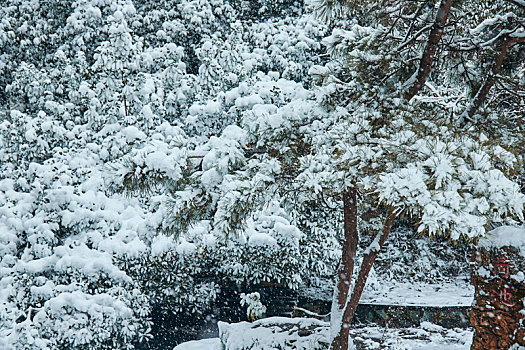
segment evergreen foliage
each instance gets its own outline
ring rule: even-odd
[[[301,268],[300,251],[306,244],[303,233],[293,224],[290,214],[277,207],[246,221],[252,229],[231,242],[213,235],[208,214],[198,205],[187,209],[171,195],[190,188],[187,184],[200,182],[210,201],[216,188],[214,172],[225,174],[247,158],[237,141],[228,134],[227,127],[255,104],[260,90],[264,99],[287,99],[281,93],[265,90],[277,84],[278,77],[289,76],[301,82],[312,63],[319,63],[320,39],[327,29],[303,14],[302,9],[277,11],[249,20],[228,1],[137,1],[81,0],[72,2],[26,1],[11,0],[0,6],[0,101],[0,298],[0,347],[12,349],[72,349],[133,348],[136,342],[149,339],[151,308],[182,314],[202,315],[215,299],[220,279],[248,286],[266,281],[297,288],[305,276]],[[172,209],[190,212],[193,230],[183,233],[169,214]],[[208,153],[205,176],[190,176]],[[144,194],[135,199],[114,190],[122,186]],[[233,154],[216,152],[224,144]],[[118,177],[124,165],[133,168]],[[166,237],[163,232],[175,233],[175,238]],[[198,194],[186,193],[188,201]]]
[[[474,241],[496,225],[521,223],[525,199],[516,180],[522,177],[524,92],[524,8],[520,1],[454,1],[443,27],[436,20],[448,1],[302,1],[173,0],[79,0],[75,1],[7,0],[0,7],[0,348],[12,349],[129,349],[150,338],[151,309],[200,316],[214,304],[220,280],[248,289],[259,284],[277,284],[292,288],[319,285],[333,279],[341,254],[345,198],[349,191],[358,194],[356,226],[370,244],[359,256],[379,251],[384,220],[395,216],[422,234]],[[313,9],[326,24],[311,16]]]

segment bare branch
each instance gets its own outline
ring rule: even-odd
[[[454,0],[442,0],[440,5],[425,48],[420,61],[420,66],[414,81],[405,96],[405,100],[409,101],[420,91],[424,84],[430,73],[431,67],[437,47],[441,39],[447,19],[451,9]]]
[[[501,50],[492,66],[491,73],[487,78],[482,86],[478,91],[472,102],[470,103],[465,112],[462,119],[471,119],[485,100],[496,80],[501,71],[502,65],[505,58],[511,46],[518,43],[525,43],[525,37],[509,37],[509,36],[502,41]]]
[[[525,1],[523,0],[504,0],[506,1],[522,8],[523,9],[525,9]]]
[[[419,36],[432,27],[432,25],[427,25],[421,29],[416,33],[415,33],[413,37],[407,40],[400,45],[398,46],[397,51],[399,51],[403,50],[406,46],[410,44],[414,41],[418,39]]]

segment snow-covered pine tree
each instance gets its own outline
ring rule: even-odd
[[[206,40],[197,51],[196,53],[201,62],[199,69],[199,85],[204,93],[203,97],[216,95],[222,88],[222,77],[224,74],[222,68],[217,61],[218,49],[211,40]]]
[[[345,239],[342,262],[332,310],[332,348],[346,350],[349,344],[348,330],[368,273],[396,218],[401,215],[413,220],[419,232],[427,232],[431,235],[445,233],[453,239],[476,237],[485,233],[487,228],[513,216],[522,221],[523,198],[516,183],[511,180],[518,172],[522,160],[518,140],[523,138],[523,130],[504,118],[505,108],[487,98],[495,80],[506,81],[515,86],[505,92],[514,103],[519,99],[519,72],[522,63],[515,63],[512,57],[520,53],[524,27],[522,6],[515,2],[501,1],[488,4],[477,1],[461,2],[443,0],[433,2],[321,1],[318,6],[319,16],[335,21],[337,28],[325,42],[334,62],[314,72],[323,77],[320,99],[324,105],[356,118],[349,126],[346,116],[336,123],[336,140],[350,139],[335,147],[322,144],[314,149],[327,148],[312,158],[313,173],[333,172],[341,163],[322,168],[323,159],[346,158],[347,167],[339,177],[346,179],[335,188],[347,188],[342,193],[345,216]],[[365,253],[357,277],[352,282],[356,246],[359,239],[359,206],[368,203],[382,207],[383,227]],[[496,54],[487,75],[487,69],[472,70],[476,65],[474,57],[484,54],[488,47]],[[490,122],[468,119],[477,113],[483,104],[490,111]],[[506,77],[500,78],[502,64],[508,53]],[[480,19],[467,15],[474,12],[483,14]],[[482,131],[491,133],[489,140]]]

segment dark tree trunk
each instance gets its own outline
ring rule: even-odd
[[[382,231],[376,237],[365,254],[349,301],[347,303],[350,284],[354,266],[358,240],[357,223],[357,205],[350,205],[356,201],[350,201],[348,207],[349,219],[347,232],[347,205],[345,202],[345,242],[343,246],[343,252],[342,261],[339,271],[339,278],[336,293],[337,298],[334,298],[332,308],[332,331],[335,335],[332,341],[331,350],[348,350],[349,336],[350,326],[367,280],[369,273],[378,254],[391,231],[396,215],[393,209],[389,209]],[[333,328],[338,326],[338,330]]]
[[[333,302],[332,307],[332,324],[341,322],[336,319],[338,315],[342,315],[345,307],[352,278],[359,237],[357,229],[357,189],[352,189],[343,194],[344,216],[344,238],[341,262],[338,271],[338,280]],[[332,341],[332,349],[348,349],[348,341],[349,329],[341,329],[335,330],[339,332]]]
[[[377,234],[376,238],[368,248],[364,256],[350,300],[346,308],[345,313],[343,316],[343,325],[350,325],[353,318],[363,291],[367,281],[368,276],[377,256],[382,248],[391,231],[396,215],[394,209],[389,209],[383,228],[382,232]]]
[[[508,246],[504,247],[478,247],[472,251],[472,264],[471,279],[475,289],[474,302],[470,311],[470,318],[474,333],[471,350],[481,350],[490,349],[507,350],[517,345],[525,346],[525,317],[522,313],[524,309],[525,282],[518,278],[518,272],[524,270],[525,266],[524,257],[518,247]]]
[[[436,50],[442,36],[446,22],[454,0],[442,0],[439,8],[422,56],[420,61],[420,65],[414,82],[410,87],[405,95],[405,99],[408,101],[412,99],[421,89],[424,85],[430,73]]]

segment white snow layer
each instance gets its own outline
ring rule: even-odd
[[[438,307],[457,306],[468,306],[472,305],[474,294],[474,289],[472,285],[466,282],[455,281],[455,283],[447,283],[431,284],[414,282],[408,283],[385,284],[382,288],[372,288],[372,286],[367,285],[360,302],[366,304],[389,305],[424,306],[434,306]]]
[[[255,350],[276,349],[312,350],[325,348],[328,343],[328,323],[315,319],[299,318],[271,317],[264,319],[258,320],[252,323],[246,322],[231,324],[223,322],[218,322],[219,332],[219,337],[225,350],[244,350],[251,349]],[[310,330],[306,333],[302,333],[306,330]]]
[[[221,350],[221,344],[219,339],[217,338],[213,338],[209,339],[205,339],[186,342],[179,345],[174,348],[173,350]]]
[[[324,337],[323,332],[327,335],[328,331],[327,324],[320,321],[308,319],[295,319],[275,317],[257,321],[253,323],[243,322],[235,324],[220,323],[221,339],[217,338],[192,341],[178,345],[172,350],[235,350],[306,349],[310,350],[315,349],[316,341],[309,344],[299,339],[304,337],[298,336],[298,329],[319,326],[317,336]],[[472,341],[472,329],[446,329],[428,322],[423,322],[419,328],[404,328],[400,329],[371,326],[365,327],[351,327],[350,332],[351,338],[366,349],[441,350],[468,350]],[[276,325],[289,325],[294,323],[298,325],[294,328],[285,332],[273,333],[280,330]],[[287,345],[283,341],[293,342],[293,346]]]
[[[364,304],[387,305],[410,306],[429,306],[438,307],[461,306],[471,306],[474,298],[474,288],[466,279],[459,278],[452,281],[445,281],[435,284],[431,284],[420,282],[394,282],[386,280],[378,280],[374,283],[367,283],[364,290],[360,303]],[[324,288],[306,288],[301,291],[302,295],[310,298],[324,300],[331,300],[331,294],[334,290],[328,290]]]
[[[486,236],[479,240],[478,246],[487,248],[494,247],[498,248],[506,246],[513,246],[519,248],[523,248],[520,250],[525,251],[525,228],[521,227],[509,226],[501,226],[489,232]]]

